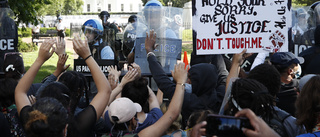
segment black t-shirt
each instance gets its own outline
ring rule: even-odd
[[[10,131],[10,126],[8,122],[3,113],[0,113],[0,137],[7,137],[11,136]]]
[[[91,105],[90,105],[84,109],[75,116],[75,121],[73,126],[71,127],[75,127],[79,128],[76,130],[79,131],[78,136],[85,137],[90,137],[94,136],[94,134],[93,129],[97,119],[96,112],[95,108]],[[24,126],[27,122],[29,117],[29,112],[31,112],[33,110],[31,106],[25,106],[21,109],[19,118],[20,118]],[[69,127],[68,129],[70,130]],[[70,124],[69,126],[71,126]]]

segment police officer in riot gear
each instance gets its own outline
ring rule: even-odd
[[[11,9],[10,9],[8,4],[8,0],[0,0],[0,41],[0,74],[4,74],[1,71],[3,70],[2,67],[5,53],[10,52],[17,52],[18,36],[17,30],[17,26],[14,20],[13,19],[14,14]]]
[[[121,44],[122,46],[121,40],[117,40],[116,38],[116,34],[117,34],[119,30],[117,26],[113,23],[108,22],[109,17],[110,19],[110,14],[106,11],[102,11],[99,15],[99,17],[102,21],[103,26],[104,30],[103,35],[103,41],[109,44],[115,54],[115,60],[118,60],[118,51],[122,50],[121,49]]]
[[[109,17],[110,19],[110,14],[106,11],[102,11],[99,15],[99,16],[102,21],[104,29],[112,29],[116,32],[114,32],[115,34],[118,33],[118,29],[116,25],[113,23],[108,22]]]
[[[87,38],[90,49],[92,54],[95,59],[114,59],[114,53],[110,47],[107,43],[103,42],[102,38],[103,34],[103,30],[104,30],[101,23],[97,20],[95,19],[91,19],[89,20],[88,20],[83,24],[82,29],[83,32]]]
[[[134,44],[136,37],[136,24],[137,16],[135,15],[131,15],[128,20],[128,24],[125,29],[124,31],[123,38],[123,46],[122,48],[123,54],[126,58],[131,51],[134,45]]]

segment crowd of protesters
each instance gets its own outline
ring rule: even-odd
[[[206,130],[207,118],[211,114],[217,114],[248,118],[252,128],[242,128],[242,134],[251,137],[265,137],[276,136],[289,137],[320,136],[320,75],[303,72],[303,78],[299,79],[304,63],[310,60],[296,56],[290,52],[277,52],[271,55],[269,59],[256,63],[248,73],[241,73],[240,65],[244,62],[244,59],[250,56],[245,49],[240,53],[234,54],[232,62],[228,62],[220,55],[212,55],[208,56],[192,54],[190,66],[183,63],[177,63],[172,71],[172,80],[164,71],[154,52],[156,45],[157,33],[153,30],[146,31],[145,47],[149,69],[158,88],[157,94],[150,88],[147,79],[142,76],[140,66],[135,63],[130,64],[126,73],[122,76],[116,66],[110,66],[107,76],[102,72],[92,54],[87,39],[83,40],[77,35],[73,40],[73,49],[85,62],[89,69],[97,91],[93,96],[89,88],[90,83],[83,74],[75,71],[65,71],[70,67],[66,63],[68,56],[65,52],[65,43],[63,39],[47,39],[40,46],[36,60],[26,72],[23,64],[22,55],[18,53],[7,53],[4,58],[3,70],[6,78],[0,80],[0,136],[39,137],[97,137],[102,136],[119,137],[123,136],[146,137],[199,137],[209,135]],[[59,56],[54,73],[44,79],[42,83],[32,83],[43,64],[55,54]],[[320,26],[316,26],[314,38],[316,45],[319,39]],[[167,97],[168,101],[162,99]],[[231,64],[228,68],[226,64]]]

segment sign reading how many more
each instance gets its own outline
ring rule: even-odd
[[[195,45],[197,55],[234,53],[240,53],[243,49],[247,49],[247,52],[255,53],[260,52],[271,52],[288,51],[288,28],[291,24],[291,3],[286,0],[192,0],[193,7],[192,12],[194,47]]]

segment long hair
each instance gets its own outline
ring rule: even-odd
[[[142,107],[143,107],[144,112],[148,112],[149,108],[145,106],[148,106],[148,101],[147,103],[149,96],[149,92],[147,86],[148,83],[146,79],[141,77],[141,78],[138,79],[127,83],[123,88],[121,94],[122,97],[126,97],[133,101],[133,102],[137,103]]]
[[[89,104],[88,91],[88,87],[87,82],[85,76],[81,73],[80,73],[73,71],[67,71],[61,75],[58,81],[62,83],[68,87],[70,91],[70,105],[69,103],[71,113],[74,114],[76,108],[78,104],[81,97],[84,96],[86,100],[87,105]]]
[[[233,83],[231,91],[231,97],[229,101],[228,102],[225,112],[230,115],[234,115],[235,113],[241,109],[248,108],[252,110],[255,114],[262,117],[265,121],[270,121],[268,120],[272,119],[272,114],[275,112],[272,105],[273,103],[273,98],[268,92],[267,88],[262,84],[255,80],[251,79],[238,79]]]
[[[300,94],[297,99],[296,104],[296,111],[297,125],[304,125],[307,131],[308,132],[312,132],[312,130],[319,121],[320,107],[320,76],[318,75],[313,77],[303,86],[303,87]]]
[[[45,97],[46,98],[41,98],[37,100],[35,104],[32,106],[31,110],[28,114],[28,118],[26,123],[25,124],[25,129],[27,136],[38,137],[62,137],[64,136],[63,131],[65,129],[67,122],[68,116],[67,111],[59,101],[53,98],[49,98]]]

